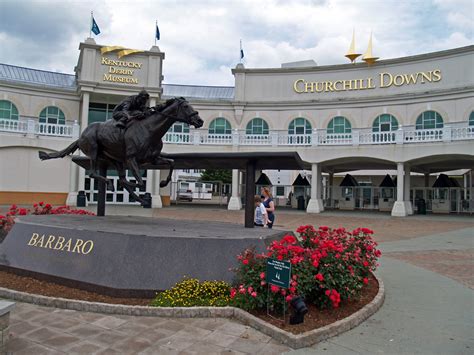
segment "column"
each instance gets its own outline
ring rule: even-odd
[[[411,189],[410,179],[411,167],[407,164],[405,164],[404,175],[404,199],[406,206],[406,210],[408,215],[413,215],[413,210],[412,203],[410,197],[410,187]]]
[[[70,172],[69,191],[66,202],[66,205],[71,206],[77,206],[78,184],[79,166],[70,160]]]
[[[255,191],[255,169],[256,161],[251,160],[246,163],[246,183],[245,200],[246,204],[245,209],[245,228],[254,228],[254,215],[255,205],[254,201]]]
[[[147,170],[147,172],[146,191],[150,193],[152,198],[152,208],[162,208],[162,202],[159,190],[160,176],[160,170]]]
[[[306,211],[308,213],[320,213],[324,211],[323,203],[321,197],[322,183],[321,170],[321,166],[317,163],[313,163],[312,166],[311,190],[311,198],[308,204]]]
[[[160,198],[163,207],[170,206],[171,202],[171,188],[173,183],[173,179],[166,187],[160,188],[159,187],[159,184],[161,180],[165,180],[169,174],[169,170],[164,170],[164,169],[158,171],[157,180],[155,184],[156,188],[158,188],[159,188],[159,189],[157,194],[161,197]],[[153,206],[153,201],[152,203],[152,208]]]
[[[228,210],[239,210],[243,207],[242,206],[241,200],[239,192],[239,170],[237,169],[233,169],[232,172],[232,194],[228,204]]]
[[[406,209],[406,205],[404,199],[404,164],[399,162],[397,165],[397,199],[394,204],[392,210],[391,215],[398,217],[404,217],[408,215]]]
[[[71,206],[75,206],[77,197],[78,191],[84,191],[85,187],[84,188],[85,180],[85,169],[78,166],[74,163],[70,163],[76,166],[76,168],[71,168],[72,172],[76,173],[77,184],[76,185],[76,190],[70,190],[67,199],[67,203],[71,205]],[[89,92],[83,92],[82,97],[81,116],[79,121],[80,123],[80,132],[82,133],[88,125],[88,117],[90,96]],[[72,188],[72,184],[70,181],[70,185]]]
[[[328,191],[328,195],[329,203],[328,202],[329,207],[333,207],[333,191],[334,177],[334,173],[330,172],[332,173],[329,173]]]

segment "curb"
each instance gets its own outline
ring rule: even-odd
[[[43,306],[98,313],[123,315],[185,318],[235,318],[244,324],[252,327],[280,342],[296,349],[311,346],[319,342],[347,331],[355,327],[372,315],[383,305],[385,294],[384,284],[378,275],[374,274],[379,286],[378,292],[372,301],[350,316],[329,325],[297,335],[283,330],[258,318],[243,310],[235,307],[160,307],[138,306],[120,305],[65,299],[31,294],[4,288],[0,288],[0,297],[21,302]]]

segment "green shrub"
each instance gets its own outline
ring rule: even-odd
[[[220,307],[229,305],[230,299],[230,285],[223,281],[207,281],[201,282],[196,279],[188,278],[178,283],[170,289],[157,294],[156,298],[152,301],[151,305],[158,307],[182,307],[205,306],[215,306]]]

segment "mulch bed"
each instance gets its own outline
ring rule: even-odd
[[[0,287],[33,294],[94,302],[98,302],[114,304],[148,306],[152,299],[148,298],[118,298],[70,287],[25,276],[21,276],[5,271],[0,271]],[[369,275],[369,284],[363,288],[359,299],[341,303],[339,308],[335,309],[325,309],[321,310],[310,304],[308,306],[308,312],[305,316],[304,323],[297,325],[290,325],[267,315],[266,310],[262,311],[252,311],[251,313],[263,320],[293,334],[298,334],[328,325],[351,315],[366,305],[375,297],[378,292],[378,283],[374,276]],[[283,315],[275,315],[281,319]]]

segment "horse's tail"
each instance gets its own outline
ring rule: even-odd
[[[67,155],[71,154],[72,153],[79,148],[78,140],[76,140],[66,148],[64,150],[57,152],[51,153],[47,153],[43,151],[39,151],[39,157],[41,160],[45,160],[59,158],[63,158]]]

